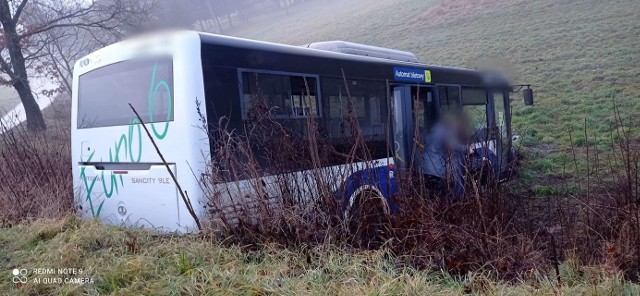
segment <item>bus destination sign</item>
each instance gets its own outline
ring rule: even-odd
[[[422,83],[431,83],[431,73],[429,70],[410,68],[398,67],[394,67],[394,79],[397,81],[411,82]]]

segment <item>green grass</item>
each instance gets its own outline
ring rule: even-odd
[[[200,237],[190,236],[161,236],[142,230],[126,230],[78,220],[73,217],[59,220],[42,220],[0,230],[0,263],[5,274],[0,286],[3,295],[264,295],[290,295],[294,294],[315,295],[463,295],[467,293],[497,295],[603,295],[639,295],[640,286],[624,281],[619,274],[607,272],[604,268],[581,267],[570,262],[561,266],[562,284],[557,284],[555,280],[533,273],[518,283],[498,283],[490,275],[470,274],[464,277],[453,277],[443,272],[430,272],[396,268],[392,259],[387,259],[383,251],[369,252],[354,252],[329,248],[316,248],[299,251],[287,251],[272,245],[253,251],[244,250],[239,247],[223,247]],[[94,284],[82,285],[34,284],[34,278],[56,277],[60,275],[34,275],[34,268],[82,268],[81,277],[93,278]],[[10,280],[10,271],[15,268],[29,269],[29,283],[18,290]]]
[[[427,64],[468,67],[472,68],[486,60],[496,61],[512,70],[515,82],[533,84],[536,91],[536,107],[524,107],[520,94],[513,98],[514,132],[523,136],[522,142],[529,147],[537,147],[539,154],[528,159],[528,168],[537,176],[558,177],[565,165],[557,162],[549,168],[550,157],[572,158],[570,132],[579,154],[587,144],[600,144],[599,149],[606,151],[611,125],[616,123],[613,108],[613,97],[619,106],[623,119],[637,118],[640,114],[640,11],[640,2],[631,0],[600,1],[596,0],[574,1],[565,0],[509,1],[502,0],[466,1],[405,0],[371,1],[348,0],[344,1],[333,1],[331,5],[312,4],[300,7],[290,16],[280,14],[262,17],[227,32],[232,35],[254,39],[297,45],[326,40],[344,40],[411,51]],[[637,121],[631,125],[634,131],[640,131]],[[587,127],[588,141],[584,134],[585,118]],[[573,166],[568,166],[569,173],[573,172]],[[552,147],[544,151],[539,147]]]

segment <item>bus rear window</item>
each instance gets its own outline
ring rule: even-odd
[[[128,125],[140,122],[129,106],[129,103],[133,106],[145,123],[173,121],[174,114],[172,61],[170,57],[124,61],[103,67],[79,76],[78,95],[78,129]]]

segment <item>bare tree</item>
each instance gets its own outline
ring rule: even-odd
[[[14,87],[23,103],[27,120],[27,127],[31,130],[45,130],[46,125],[29,83],[29,76],[40,76],[50,79],[56,77],[62,88],[68,91],[70,87],[69,78],[75,58],[88,52],[98,46],[119,39],[145,17],[144,11],[150,5],[150,1],[120,0],[7,0],[0,0],[0,23],[3,27],[0,31],[0,70],[4,75],[0,79],[0,83]],[[74,50],[72,54],[67,50]]]
[[[152,1],[121,0],[115,1],[102,0],[102,4],[112,8],[125,7],[116,18],[99,26],[86,27],[82,26],[64,26],[52,29],[37,35],[38,43],[42,45],[43,58],[39,61],[42,66],[46,66],[44,74],[47,79],[56,81],[59,88],[52,90],[71,94],[71,84],[74,62],[86,55],[100,48],[120,40],[125,36],[138,31],[150,20],[150,12],[156,3]],[[41,23],[47,19],[47,12],[33,14],[34,22]],[[113,9],[94,13],[98,14],[112,13]]]

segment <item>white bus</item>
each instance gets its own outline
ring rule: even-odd
[[[393,171],[413,166],[410,151],[416,129],[429,129],[441,111],[456,108],[474,111],[476,123],[490,131],[491,150],[498,156],[498,173],[508,174],[513,156],[511,138],[508,82],[488,83],[485,75],[477,71],[420,64],[415,55],[405,52],[343,42],[326,42],[300,46],[289,46],[188,31],[140,37],[111,45],[78,60],[74,67],[72,114],[72,153],[74,182],[83,215],[116,224],[146,227],[170,231],[189,231],[195,228],[194,220],[190,215],[171,176],[129,104],[136,109],[198,215],[205,217],[206,203],[200,180],[214,151],[207,134],[216,131],[221,118],[225,118],[225,128],[241,130],[259,90],[275,111],[275,118],[293,130],[291,135],[304,135],[294,130],[304,129],[309,115],[316,119],[323,135],[338,150],[349,150],[343,123],[346,93],[353,97],[353,109],[373,162],[347,170],[348,174],[330,181],[330,187],[345,206],[345,213],[357,200],[359,192],[366,189],[379,195],[387,211],[395,211],[390,199],[396,189]],[[345,165],[345,158],[328,156],[327,168],[335,169]],[[312,102],[301,100],[306,94]],[[300,167],[297,174],[309,168]]]

